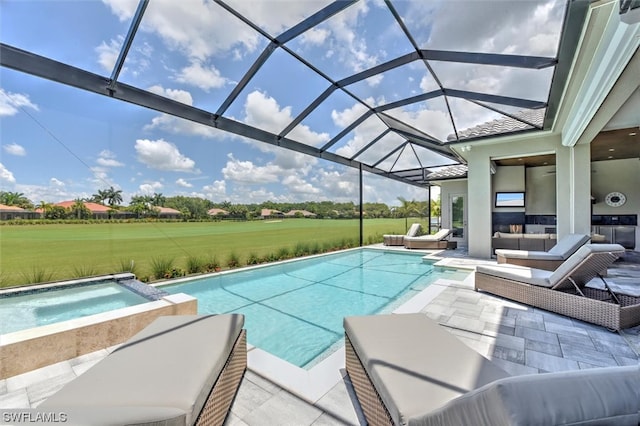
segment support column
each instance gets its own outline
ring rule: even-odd
[[[560,147],[556,154],[556,186],[557,226],[558,240],[569,233],[577,233],[590,234],[591,230],[591,167],[590,144],[581,144],[573,147]]]
[[[473,152],[468,157],[468,188],[467,197],[468,237],[468,251],[470,256],[481,258],[491,258],[492,196],[491,167],[489,155]]]
[[[359,220],[359,246],[362,247],[363,245],[363,178],[362,163],[359,166],[359,209],[360,213]]]

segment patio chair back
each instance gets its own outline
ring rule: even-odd
[[[432,236],[434,237],[433,238],[437,240],[441,240],[449,236],[452,232],[452,230],[448,229],[442,229]]]
[[[421,231],[421,224],[417,223],[413,223],[409,229],[406,234],[406,236],[413,237],[418,236]]]
[[[565,259],[572,255],[581,247],[589,241],[590,237],[584,234],[569,234],[557,241],[557,244],[548,251],[549,254],[558,255]]]
[[[566,289],[573,289],[574,285],[582,288],[590,281],[604,271],[626,251],[623,246],[616,244],[586,244],[581,247],[572,255],[549,276],[549,281],[551,288],[559,290]]]

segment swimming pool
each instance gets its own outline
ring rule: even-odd
[[[148,302],[147,298],[133,292],[119,284],[115,279],[107,281],[83,283],[7,292],[0,293],[0,335],[104,312]]]
[[[421,254],[395,252],[376,249],[357,249],[344,252],[224,274],[164,286],[160,288],[169,293],[185,293],[198,299],[198,312],[204,314],[237,312],[245,314],[245,323],[249,343],[297,366],[307,370],[343,344],[343,316],[362,315],[389,312],[427,287],[436,280],[443,277],[461,280],[469,273],[452,270],[436,270],[431,263],[423,262]]]

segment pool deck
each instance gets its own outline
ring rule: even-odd
[[[437,321],[466,344],[513,375],[591,368],[597,366],[640,365],[640,326],[614,333],[600,327],[523,305],[473,290],[473,273],[464,281],[440,280],[433,284],[431,295],[426,299],[406,305],[403,309],[414,309]],[[226,422],[227,425],[363,425],[365,422],[342,363],[335,375],[335,383],[323,394],[304,399],[293,394],[250,370],[246,373]],[[35,408],[49,396],[106,356],[113,348],[109,348],[0,381],[0,408]],[[608,278],[620,285],[629,286],[640,292],[640,264],[635,262],[616,263],[609,271]],[[475,265],[496,262],[470,258],[463,249],[428,253],[440,261],[438,265],[457,268],[473,269]]]

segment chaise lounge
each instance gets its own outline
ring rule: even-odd
[[[361,407],[369,425],[469,425],[596,424],[637,425],[640,419],[640,366],[597,368],[568,372],[525,375],[511,377],[504,371],[463,343],[445,329],[422,314],[393,314],[344,318],[346,368]]]
[[[422,229],[420,223],[413,223],[405,235],[391,235],[387,234],[383,235],[383,244],[386,246],[400,246],[404,245],[404,237],[413,237],[419,235]]]
[[[597,277],[625,252],[624,248],[617,244],[585,244],[580,248],[554,271],[507,264],[477,266],[475,274],[475,289],[486,292],[553,312],[606,327],[612,330],[619,330],[640,324],[640,297],[612,292],[604,280],[605,289],[588,287],[587,283]]]
[[[499,264],[504,263],[525,266],[553,271],[558,267],[581,247],[589,241],[590,237],[584,234],[569,234],[558,241],[556,245],[547,251],[510,250],[506,249],[499,249],[495,250]]]
[[[226,417],[247,365],[246,332],[243,328],[244,316],[239,314],[211,315],[167,316],[158,318],[107,357],[43,402],[36,410],[41,411],[66,413],[69,424],[103,425],[108,424],[163,425],[222,425]]]
[[[408,249],[455,249],[457,246],[456,242],[448,241],[447,238],[452,234],[452,230],[448,229],[442,229],[435,234],[431,235],[426,235],[415,237],[404,237],[404,246]]]

